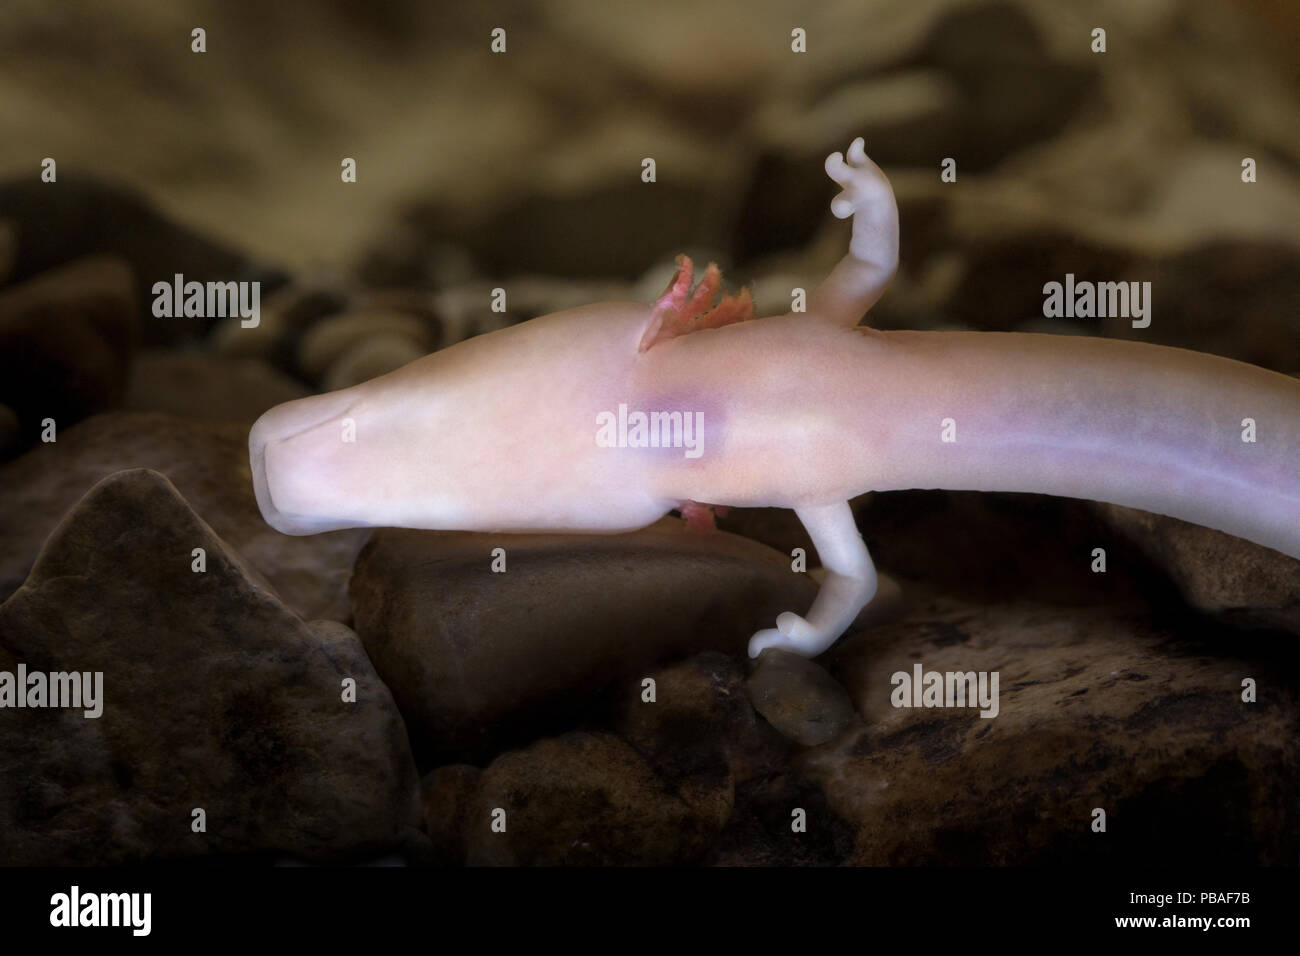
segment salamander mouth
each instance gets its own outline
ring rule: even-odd
[[[281,440],[265,436],[266,426],[260,419],[250,432],[249,445],[249,463],[255,498],[259,509],[266,523],[283,534],[299,536],[354,526],[353,522],[307,516],[283,510],[276,501],[273,491],[274,485],[268,464],[268,451],[274,448]]]
[[[291,480],[287,492],[285,482],[295,478],[295,466],[307,463],[295,461],[295,456],[310,455],[310,448],[294,450],[292,443],[315,429],[335,427],[335,423],[355,414],[358,397],[351,389],[299,400],[271,409],[255,422],[249,434],[249,463],[255,498],[265,521],[276,530],[288,535],[306,535],[359,526],[363,523],[332,514],[305,513],[296,504]]]
[[[276,530],[286,534],[301,534],[296,529],[294,524],[275,504],[266,472],[266,449],[269,441],[261,436],[256,425],[250,433],[250,468],[256,502],[265,521]]]

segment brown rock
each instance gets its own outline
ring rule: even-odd
[[[109,474],[129,468],[149,467],[166,475],[215,531],[268,579],[289,608],[306,619],[350,620],[347,586],[354,560],[368,532],[351,530],[301,537],[282,535],[265,523],[256,505],[249,469],[246,425],[189,422],[159,414],[109,413],[86,421],[60,434],[56,443],[38,445],[24,455],[0,467],[0,484],[6,491],[0,515],[0,595],[6,596],[21,584],[46,537],[64,514],[92,485]]]
[[[853,704],[844,688],[817,662],[777,649],[769,649],[760,655],[744,687],[755,709],[780,733],[803,746],[809,747],[821,745],[837,737],[855,722]]]
[[[991,3],[946,10],[917,48],[894,65],[898,68],[873,80],[861,67],[848,74],[854,82],[823,90],[801,102],[784,101],[778,92],[759,114],[758,134],[767,147],[756,156],[735,232],[736,253],[741,261],[808,243],[827,214],[824,185],[807,171],[820,169],[825,156],[862,134],[874,161],[890,172],[905,167],[930,168],[943,156],[959,156],[962,170],[987,172],[1015,151],[1054,138],[1087,100],[1102,72],[1086,59],[1069,62],[1056,56],[1032,16],[1011,3]],[[838,108],[832,111],[823,106],[833,100]]]
[[[0,711],[0,769],[11,784],[0,789],[0,859],[9,864],[115,864],[218,854],[282,851],[304,859],[354,858],[390,848],[418,821],[417,782],[402,721],[354,634],[337,622],[305,623],[290,612],[233,551],[191,510],[172,484],[156,472],[141,469],[115,474],[93,487],[52,534],[24,587],[0,606],[0,640],[4,669],[19,661],[32,670],[102,672],[102,715],[87,720],[78,709]],[[206,833],[191,830],[193,808],[206,811]],[[191,570],[194,548],[206,551],[206,571]],[[342,699],[345,678],[356,683],[356,703]]]
[[[591,174],[579,179],[569,167],[563,187],[534,182],[529,190],[489,208],[482,205],[467,212],[463,197],[444,197],[417,203],[406,214],[420,243],[454,234],[472,258],[489,275],[515,272],[570,277],[627,277],[680,244],[682,235],[701,236],[709,244],[721,244],[726,226],[716,206],[708,175],[686,171],[706,169],[691,160],[710,154],[715,163],[726,163],[729,158],[699,141],[675,137],[673,130],[658,124],[649,134],[658,143],[656,157],[667,167],[673,157],[684,174],[673,178],[661,176],[652,195],[638,179],[629,180],[600,153],[591,153]]]
[[[758,741],[755,716],[740,692],[739,666],[729,657],[717,652],[707,652],[641,677],[617,682],[613,695],[617,714],[615,729],[648,763],[664,783],[700,817],[719,829],[727,822],[733,806],[735,779],[733,759],[739,764]]]
[[[200,336],[213,323],[211,318],[176,316],[161,319],[152,315],[152,296],[144,294],[158,281],[171,282],[178,273],[187,281],[258,281],[264,297],[285,280],[284,274],[251,261],[246,256],[209,239],[160,214],[153,204],[132,188],[97,181],[81,172],[74,172],[53,185],[28,175],[0,182],[0,209],[16,225],[19,239],[14,270],[15,280],[28,280],[48,270],[61,270],[82,257],[108,255],[128,264],[139,294],[134,320],[138,322],[142,343],[153,346],[174,344]],[[61,172],[68,172],[61,158]],[[100,165],[98,156],[90,162]]]
[[[347,312],[331,316],[316,323],[302,336],[297,353],[299,371],[310,380],[318,380],[342,357],[372,339],[391,336],[408,341],[416,346],[420,355],[428,353],[435,344],[430,328],[421,318],[408,313],[389,309]]]
[[[702,856],[720,829],[712,814],[699,815],[688,803],[665,787],[640,755],[626,743],[610,734],[577,732],[538,741],[526,749],[503,754],[483,771],[468,815],[467,862],[472,865],[667,865],[693,862]],[[500,809],[505,815],[506,832],[492,832],[493,814]]]
[[[242,317],[234,316],[220,320],[213,328],[207,341],[220,354],[235,357],[259,357],[287,368],[292,368],[297,336],[315,321],[347,307],[348,297],[342,289],[312,284],[294,284],[278,290],[262,299],[258,326],[244,327]]]
[[[412,287],[420,289],[434,289],[469,281],[476,277],[477,269],[471,256],[455,242],[427,238],[408,223],[400,220],[395,223],[387,224],[378,237],[366,244],[355,271],[364,284],[380,287]]]
[[[728,824],[703,862],[717,866],[829,866],[842,864],[851,858],[857,830],[852,823],[839,817],[828,807],[826,796],[818,785],[786,767],[738,785],[735,796],[735,808]],[[793,827],[795,810],[802,811],[806,829],[797,832]]]
[[[1093,59],[1059,57],[1030,13],[1011,2],[1001,2],[946,10],[908,66],[912,69],[942,71],[958,95],[940,119],[949,127],[946,140],[922,123],[902,124],[889,132],[917,134],[910,143],[882,141],[884,148],[900,151],[899,161],[924,164],[936,155],[962,155],[964,168],[983,171],[991,168],[1013,152],[1058,135],[1099,86],[1103,72]]]
[[[430,351],[444,346],[442,317],[437,306],[438,296],[430,291],[407,287],[370,288],[358,294],[355,305],[357,311],[381,311],[387,313],[399,313],[419,319],[430,344]]]
[[[154,351],[141,354],[134,362],[124,405],[127,410],[142,412],[161,412],[192,421],[238,421],[250,425],[264,412],[273,406],[312,394],[306,387],[259,359],[241,359],[209,354]]]
[[[138,336],[134,283],[128,264],[114,257],[97,257],[78,260],[0,292],[0,402],[8,405],[18,414],[26,441],[36,441],[44,418],[53,418],[60,430],[91,414],[118,405],[124,393],[130,361]]]
[[[423,796],[427,832],[440,851],[436,862],[552,862],[629,864],[694,862],[733,821],[736,788],[749,789],[751,779],[764,778],[783,762],[791,746],[755,714],[744,693],[742,665],[726,654],[711,651],[616,682],[608,692],[614,737],[605,732],[569,734],[502,757],[486,771],[460,764],[440,767],[424,779]],[[496,805],[507,811],[507,833],[527,823],[528,833],[502,845],[484,835]],[[653,679],[654,700],[647,700],[646,678]],[[510,806],[528,809],[526,817],[514,813]],[[557,827],[540,821],[565,818]],[[514,802],[507,806],[493,792]]]
[[[752,541],[725,534],[691,534],[674,518],[625,535],[494,535],[378,530],[358,560],[351,590],[357,629],[400,704],[417,743],[453,753],[499,745],[502,740],[536,737],[540,721],[571,717],[587,706],[590,694],[611,679],[642,674],[644,668],[672,655],[712,648],[742,653],[747,638],[783,610],[808,607],[817,589],[806,576],[791,573],[787,559]],[[492,573],[490,552],[498,546],[506,550],[508,572]]]
[[[1192,608],[1219,616],[1235,626],[1279,628],[1300,634],[1300,561],[1276,551],[1235,536],[1173,518],[1114,505],[1096,503],[1097,511],[1169,576],[1184,599]]]
[[[477,792],[481,772],[478,767],[462,764],[441,766],[425,776],[421,782],[421,801],[426,831],[433,847],[433,863],[441,865],[464,864],[467,852],[467,836],[477,821],[471,821],[472,804]]]
[[[353,386],[393,371],[427,354],[427,350],[421,343],[406,336],[386,333],[362,341],[342,355],[330,366],[322,381],[322,388],[326,391],[333,391]]]
[[[441,343],[445,347],[475,336],[492,332],[533,317],[513,310],[506,312],[495,312],[491,310],[492,290],[498,286],[489,282],[480,281],[441,290],[431,297],[440,318]]]
[[[692,804],[722,798],[729,815],[734,786],[770,769],[784,759],[790,745],[758,717],[745,694],[743,668],[737,659],[717,651],[708,651],[675,663],[615,683],[610,691],[615,713],[610,727],[650,761],[655,770]],[[645,677],[654,679],[655,701],[646,701]]]
[[[857,831],[850,863],[873,865],[960,864],[965,865],[1160,861],[1165,864],[1290,863],[1300,851],[1295,800],[1300,752],[1295,729],[1300,720],[1300,691],[1292,642],[1236,640],[1229,658],[1214,633],[1173,635],[1159,628],[1137,607],[1066,608],[1026,603],[981,607],[944,598],[920,602],[906,620],[849,638],[826,657],[829,670],[847,687],[867,725],[833,745],[804,752],[795,769],[824,793],[830,815]],[[980,718],[978,709],[893,708],[891,674],[911,671],[917,662],[927,671],[998,672],[999,708],[996,718]],[[1259,703],[1242,702],[1242,680],[1250,676],[1260,682]],[[1107,811],[1107,833],[1092,833],[1092,809]]]

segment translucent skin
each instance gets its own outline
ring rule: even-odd
[[[875,593],[876,574],[847,509],[847,500],[866,491],[914,488],[1034,492],[1118,503],[1217,528],[1300,558],[1300,381],[1246,364],[1196,352],[1118,340],[1014,333],[880,332],[855,326],[892,277],[897,255],[897,216],[887,182],[858,142],[826,168],[846,189],[831,209],[855,217],[852,251],[810,298],[808,310],[686,334],[640,349],[656,315],[649,304],[603,303],[560,312],[460,343],[358,386],[277,406],[260,418],[249,436],[256,499],[268,523],[289,535],[368,525],[472,531],[624,532],[646,526],[686,502],[794,508],[808,527],[829,576],[807,618],[789,612],[751,641],[751,655],[774,645],[812,656],[831,644]],[[602,447],[597,440],[599,415],[631,410],[703,414],[702,454],[692,459],[679,447]],[[1256,422],[1257,442],[1242,442],[1243,418]]]
[[[359,386],[287,403],[270,410],[254,425],[250,438],[255,490],[266,521],[287,534],[308,534],[357,525],[476,531],[627,531],[649,524],[680,503],[656,497],[645,451],[597,447],[597,414],[640,400],[628,383],[639,357],[635,341],[650,311],[647,305],[605,303],[557,313],[457,344]],[[342,441],[344,419],[355,424],[355,442]]]

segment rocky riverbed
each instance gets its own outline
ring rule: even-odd
[[[458,113],[462,139],[542,156],[531,177],[498,163],[479,170],[449,147],[419,176],[400,174],[399,152],[428,144],[407,125],[366,198],[321,198],[259,154],[235,170],[260,182],[255,201],[159,172],[125,142],[96,157],[76,138],[56,185],[5,159],[0,195],[0,704],[5,673],[102,674],[102,714],[15,703],[0,708],[0,864],[226,861],[437,864],[930,864],[1297,863],[1300,849],[1300,561],[1220,533],[1124,508],[1035,496],[916,491],[865,495],[852,505],[885,580],[880,597],[824,657],[744,656],[747,636],[816,593],[816,574],[791,571],[790,551],[811,545],[790,511],[735,509],[705,534],[672,517],[627,536],[510,536],[382,530],[285,537],[260,518],[249,475],[247,429],[271,405],[367,380],[438,348],[553,310],[606,299],[648,300],[667,283],[676,250],[720,260],[733,284],[752,283],[760,314],[787,310],[790,287],[814,282],[842,252],[846,233],[830,216],[821,157],[861,133],[898,190],[903,245],[899,278],[869,319],[880,327],[1047,331],[1139,337],[1300,373],[1300,139],[1292,120],[1300,87],[1264,40],[1248,63],[1215,43],[1268,26],[1201,3],[1105,5],[1115,54],[1089,55],[1086,22],[1047,16],[1051,4],[937,2],[839,30],[810,71],[788,64],[788,13],[746,10],[744,51],[713,58],[670,17],[630,36],[614,16],[555,4],[520,19],[519,56],[483,95],[499,108]],[[1072,273],[1154,283],[1152,326],[1043,319],[1042,283]],[[193,281],[260,282],[260,319],[157,315],[152,284],[180,274]],[[895,674],[923,671],[999,674],[997,718],[970,709],[894,705]],[[380,142],[384,114],[328,120],[325,180],[337,179],[336,139]],[[451,82],[398,41],[419,13],[361,37],[430,82]],[[650,149],[672,170],[653,196],[617,162]],[[1238,179],[1245,155],[1268,167],[1254,188]],[[574,46],[593,55],[587,77],[560,54]],[[938,162],[960,156],[958,183],[940,183]],[[317,39],[307,49],[325,60],[346,40]],[[126,80],[102,94],[120,109],[132,92]],[[491,573],[494,547],[507,548],[509,572]],[[320,222],[365,213],[326,237]],[[508,311],[490,308],[495,287],[508,289]],[[754,39],[770,28],[777,57]],[[308,108],[274,99],[255,109]]]

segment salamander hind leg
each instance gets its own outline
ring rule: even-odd
[[[855,523],[848,502],[842,502],[830,506],[796,509],[796,513],[809,533],[827,576],[806,617],[788,611],[779,615],[775,627],[758,631],[750,639],[748,651],[752,659],[767,648],[780,648],[805,657],[814,657],[825,651],[844,633],[859,613],[875,596],[878,580],[875,568]]]

